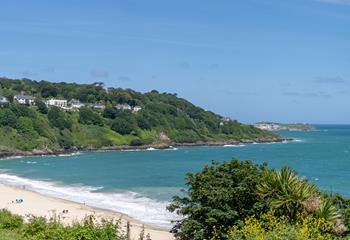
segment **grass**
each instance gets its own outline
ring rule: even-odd
[[[21,234],[14,230],[0,229],[0,240],[23,240],[23,236]]]

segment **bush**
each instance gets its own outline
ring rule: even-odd
[[[37,133],[34,129],[33,126],[33,122],[30,118],[26,117],[19,117],[18,119],[15,127],[17,131],[23,134],[31,137],[32,138],[36,138],[38,134]]]
[[[112,130],[119,133],[123,135],[130,134],[136,129],[135,124],[134,126],[133,122],[126,120],[122,118],[118,118],[114,120],[111,127]]]
[[[23,220],[20,216],[11,214],[8,210],[0,210],[0,229],[16,229],[20,228],[23,224]]]
[[[32,217],[29,221],[29,223],[25,225],[22,231],[25,237],[31,240],[74,240],[78,239],[93,240],[97,239],[100,240],[121,240],[125,238],[119,229],[119,222],[109,221],[102,220],[100,224],[92,216],[88,216],[80,223],[76,223],[71,226],[65,226],[60,223],[57,219],[53,219],[49,221],[41,217]]]
[[[302,240],[327,240],[336,239],[332,233],[332,226],[324,220],[310,216],[303,218],[294,224],[290,223],[286,217],[277,217],[272,213],[266,213],[268,214],[263,214],[258,218],[254,217],[250,217],[245,220],[243,226],[233,226],[225,235],[225,239],[233,240],[244,239],[275,240],[273,239],[294,240],[299,239]],[[214,236],[209,240],[221,240],[221,232],[216,229],[214,232]]]
[[[36,105],[39,112],[43,114],[47,114],[48,113],[48,109],[46,105],[43,101],[36,101]]]
[[[133,139],[130,143],[131,146],[140,146],[144,145],[144,141],[142,139],[136,138],[137,139]]]
[[[108,106],[104,109],[103,113],[103,117],[113,119],[115,118],[117,113],[116,109],[110,106]]]
[[[48,113],[48,119],[52,127],[55,127],[61,130],[66,129],[70,129],[72,125],[72,123],[69,119],[67,115],[57,107],[51,107]]]
[[[0,125],[3,126],[15,127],[15,126],[17,122],[17,116],[9,109],[5,109],[2,111],[0,111]]]
[[[85,107],[81,107],[79,111],[79,123],[84,124],[89,124],[102,126],[103,124],[103,120],[101,116],[98,113],[94,112],[91,108]]]

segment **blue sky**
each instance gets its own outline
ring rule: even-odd
[[[175,0],[110,0],[62,0],[58,1],[30,0],[3,0],[0,4],[1,8],[0,23],[0,75],[13,78],[29,78],[40,80],[92,83],[101,80],[108,86],[131,88],[142,92],[154,89],[175,93],[203,107],[244,122],[266,120],[287,122],[350,123],[350,88],[350,0]]]

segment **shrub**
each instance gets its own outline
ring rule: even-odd
[[[103,220],[99,222],[95,220],[94,216],[87,216],[82,222],[78,222],[70,226],[64,226],[59,220],[55,218],[48,221],[41,217],[31,217],[28,223],[23,226],[22,232],[24,237],[29,240],[74,240],[78,239],[85,240],[96,240],[94,239],[103,240],[125,240],[124,235],[120,232],[119,222]]]
[[[23,220],[20,216],[11,214],[8,210],[0,210],[0,229],[16,229],[20,228],[23,224]]]
[[[111,127],[112,130],[119,133],[123,135],[130,134],[135,130],[135,125],[131,122],[122,118],[118,118],[114,120]]]
[[[0,111],[0,125],[3,126],[15,127],[15,126],[17,122],[17,117],[10,109],[6,109],[2,111]]]
[[[43,101],[36,101],[36,105],[39,112],[43,114],[47,114],[48,113],[48,109],[46,105]]]
[[[144,144],[144,141],[142,139],[138,138],[134,139],[130,142],[131,147],[132,146],[140,146]]]
[[[69,119],[67,115],[57,107],[51,107],[48,113],[48,119],[52,127],[55,127],[61,130],[66,129],[70,129],[72,125],[72,123]]]
[[[89,124],[102,126],[103,124],[103,120],[101,116],[97,113],[95,112],[90,108],[86,107],[82,107],[79,111],[79,123],[84,124]]]
[[[261,214],[260,218],[250,217],[245,220],[243,226],[233,226],[225,235],[225,239],[234,240],[242,239],[251,240],[272,240],[276,239],[291,240],[328,240],[335,238],[332,233],[332,226],[322,219],[310,216],[301,219],[294,224],[291,224],[287,218],[283,216],[281,217],[277,217],[272,213]],[[221,239],[221,232],[216,229],[214,231],[214,235],[210,240],[217,240]]]
[[[305,202],[312,198],[316,196],[317,192],[317,188],[313,184],[309,184],[306,180],[301,178],[295,171],[286,166],[280,171],[265,169],[262,180],[258,186],[258,193],[268,202],[269,206],[280,214],[286,216],[291,220],[295,220],[298,214],[298,213],[302,213],[305,209]]]

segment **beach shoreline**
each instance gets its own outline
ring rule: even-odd
[[[33,156],[55,156],[68,154],[72,154],[80,152],[92,152],[115,151],[136,150],[159,149],[170,149],[174,147],[188,147],[211,146],[240,145],[245,144],[268,143],[277,143],[293,141],[295,139],[289,138],[282,138],[278,137],[273,139],[259,139],[251,140],[233,141],[235,140],[219,141],[198,142],[192,143],[169,143],[153,144],[138,146],[125,145],[115,146],[111,146],[96,148],[93,147],[89,148],[78,148],[70,149],[48,150],[43,150],[23,151],[19,150],[7,151],[0,151],[0,160],[9,158]]]
[[[121,229],[126,232],[126,226],[129,221],[130,225],[130,233],[132,239],[137,239],[144,226],[145,234],[150,234],[153,240],[170,240],[174,239],[173,235],[167,230],[152,225],[146,224],[127,215],[122,213],[110,210],[107,210],[100,208],[91,207],[82,203],[67,200],[55,197],[48,196],[32,191],[9,185],[0,183],[0,209],[8,209],[11,213],[20,215],[26,219],[29,215],[44,217],[48,219],[55,217],[59,217],[63,224],[71,224],[77,221],[82,221],[87,216],[93,215],[98,220],[106,219],[107,220],[120,220]],[[23,203],[16,203],[16,199],[20,198],[23,199]],[[68,210],[68,213],[63,214],[62,210]]]

